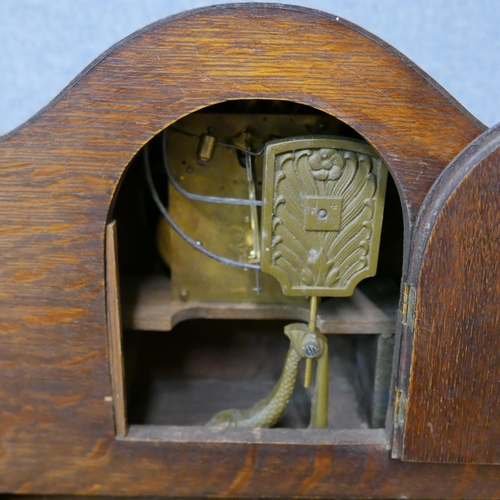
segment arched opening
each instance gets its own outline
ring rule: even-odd
[[[261,208],[189,200],[168,179],[169,174],[184,190],[204,196],[263,199],[264,158],[254,154],[251,180],[244,150],[259,153],[269,141],[300,137],[338,137],[362,143],[361,135],[338,119],[307,106],[285,101],[259,100],[238,100],[214,105],[183,117],[147,143],[131,163],[117,193],[112,218],[117,221],[117,258],[121,288],[121,311],[124,372],[114,370],[114,377],[125,379],[126,411],[128,425],[203,426],[214,414],[228,408],[248,408],[271,392],[279,377],[290,341],[283,334],[283,327],[292,322],[307,322],[310,313],[307,295],[285,296],[275,276],[227,265],[200,253],[163,220],[148,182],[148,169],[161,202],[179,225],[197,245],[234,261],[253,264],[258,262],[255,225],[261,227]],[[376,276],[360,281],[352,296],[325,298],[318,308],[317,326],[329,339],[329,385],[328,427],[338,429],[383,428],[389,400],[395,328],[403,259],[403,218],[397,190],[389,174],[386,193]],[[310,417],[312,388],[303,388],[304,362],[300,364],[292,399],[275,425],[290,428],[305,428]],[[212,137],[218,145],[211,151]]]

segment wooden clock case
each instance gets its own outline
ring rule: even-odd
[[[0,298],[0,491],[8,493],[303,498],[494,498],[500,495],[500,454],[499,339],[499,190],[500,130],[489,131],[417,67],[383,41],[340,18],[298,7],[264,4],[235,4],[197,10],[162,20],[120,42],[92,64],[46,108],[0,141],[0,250],[2,256]],[[386,429],[229,431],[225,434],[198,429],[150,434],[138,426],[117,437],[110,359],[109,329],[113,327],[113,298],[106,272],[106,227],[111,220],[113,203],[131,160],[152,137],[182,117],[213,104],[244,99],[283,100],[306,105],[340,119],[373,146],[387,164],[399,194],[404,222],[404,261],[394,363],[392,402]]]

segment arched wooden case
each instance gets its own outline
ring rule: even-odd
[[[499,496],[498,468],[489,464],[499,461],[498,330],[498,174],[497,131],[489,132],[466,150],[440,175],[449,163],[485,129],[426,74],[378,38],[340,18],[297,7],[262,4],[234,4],[193,11],[162,20],[128,37],[95,61],[48,106],[22,126],[3,137],[0,146],[0,405],[0,488],[1,492],[199,497],[274,497],[483,498]],[[117,190],[132,158],[153,136],[183,116],[212,104],[239,99],[285,100],[305,104],[336,117],[357,131],[378,153],[388,167],[400,196],[405,226],[404,267],[395,362],[396,426],[389,417],[386,430],[244,431],[222,435],[208,431],[125,429],[126,437],[117,436],[110,362],[108,327],[119,321],[110,291],[112,274],[105,274],[105,230]],[[456,462],[452,464],[410,463],[406,461]]]

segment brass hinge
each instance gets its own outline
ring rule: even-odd
[[[406,413],[406,409],[407,399],[406,394],[402,391],[396,388],[395,400],[394,405],[394,421],[396,426],[403,430],[405,421]]]
[[[414,322],[414,316],[416,301],[416,292],[414,287],[404,282],[403,287],[402,314],[402,321],[403,325],[409,326],[410,330],[413,330]]]

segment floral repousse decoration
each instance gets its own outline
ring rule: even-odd
[[[381,161],[366,153],[332,147],[312,147],[309,141],[308,147],[302,148],[292,145],[289,150],[281,150],[271,160],[274,165],[272,176],[272,205],[269,213],[271,220],[264,233],[270,236],[263,248],[269,257],[262,269],[274,275],[281,283],[285,294],[295,295],[312,293],[327,296],[349,295],[358,281],[376,271],[376,261],[371,259],[372,249],[378,249],[378,243],[374,243],[374,219],[379,189],[378,178],[383,167]],[[338,229],[307,228],[305,221],[315,200],[320,200],[322,208],[318,210],[318,218],[329,216],[336,210],[339,218]],[[385,192],[385,177],[381,177],[383,189],[379,192]],[[353,148],[359,147],[354,142]]]
[[[309,167],[311,168],[313,175],[316,179],[321,181],[330,180],[336,180],[340,178],[342,171],[342,169],[345,165],[345,160],[343,156],[338,153],[336,149],[329,149],[324,148],[314,151],[308,159]]]

